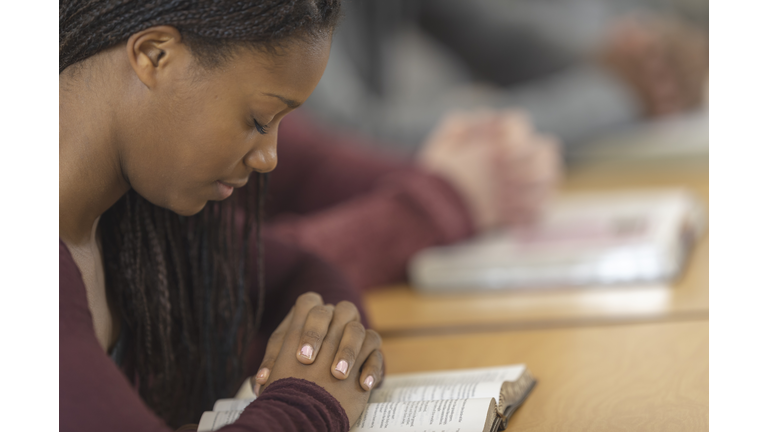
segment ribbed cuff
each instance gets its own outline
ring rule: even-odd
[[[268,403],[272,401],[286,404],[301,410],[319,430],[326,430],[336,432],[348,432],[350,428],[349,421],[345,411],[337,399],[320,386],[310,381],[297,378],[284,378],[271,383],[262,393],[257,400],[261,403]],[[311,413],[305,408],[314,408]]]

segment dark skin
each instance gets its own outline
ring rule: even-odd
[[[106,352],[115,344],[119,329],[105,289],[98,225],[99,217],[131,188],[154,204],[186,216],[200,212],[208,201],[227,199],[235,187],[243,187],[252,171],[269,172],[277,165],[277,131],[280,120],[308,98],[323,74],[330,50],[330,35],[309,42],[302,39],[288,40],[278,48],[277,54],[248,48],[237,48],[232,58],[212,68],[201,67],[174,27],[158,26],[133,34],[125,44],[106,50],[60,73],[59,236],[68,246],[83,276],[97,338]],[[288,377],[304,378],[322,386],[340,402],[352,423],[359,416],[368,400],[369,390],[381,381],[380,337],[360,324],[360,315],[352,303],[325,305],[319,295],[310,293],[302,296],[269,343],[261,371],[261,384]],[[312,346],[312,355],[306,355],[306,345]]]

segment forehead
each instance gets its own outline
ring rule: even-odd
[[[330,44],[331,38],[327,37],[310,42],[298,39],[289,41],[274,50],[260,50],[246,49],[242,50],[231,60],[222,77],[232,86],[238,87],[238,91],[276,94],[300,103],[307,99],[319,81],[325,69],[330,51]]]

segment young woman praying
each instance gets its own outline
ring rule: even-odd
[[[182,1],[64,0],[60,1],[60,141],[59,146],[60,322],[60,428],[64,431],[166,431],[194,422],[219,398],[231,396],[245,378],[252,374],[260,395],[226,431],[346,431],[362,412],[370,391],[381,379],[383,361],[378,334],[365,329],[357,295],[337,272],[313,256],[260,234],[266,173],[276,166],[276,134],[281,119],[307,99],[324,71],[340,6],[335,0],[255,1],[186,0]]]

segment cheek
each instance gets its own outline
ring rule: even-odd
[[[199,110],[176,120],[172,123],[177,125],[171,133],[167,135],[167,145],[162,158],[166,162],[168,169],[172,170],[180,178],[193,183],[197,180],[201,181],[212,182],[224,175],[241,160],[246,150],[247,135],[243,126],[236,121],[204,110]]]
[[[235,167],[241,163],[248,149],[248,136],[239,125],[228,123],[224,121],[216,122],[207,121],[206,123],[199,123],[196,127],[192,126],[185,134],[184,142],[179,143],[182,148],[178,150],[181,155],[180,159],[183,163],[183,168],[194,171],[192,178],[199,178],[209,181],[214,181],[224,176],[230,176]]]
[[[197,213],[213,195],[216,180],[229,177],[237,165],[242,161],[244,141],[242,134],[233,134],[231,127],[227,128],[200,122],[179,122],[177,128],[160,131],[145,141],[133,159],[129,173],[129,180],[136,191],[152,203],[184,215]]]
[[[236,105],[230,101],[225,101],[210,90],[195,92],[184,97],[166,95],[157,105],[146,107],[141,124],[133,127],[139,131],[130,144],[130,158],[125,160],[125,171],[132,186],[142,196],[153,203],[181,214],[195,214],[209,200],[214,198],[215,180],[230,178],[247,153],[252,131],[242,117],[242,113],[235,113]]]

